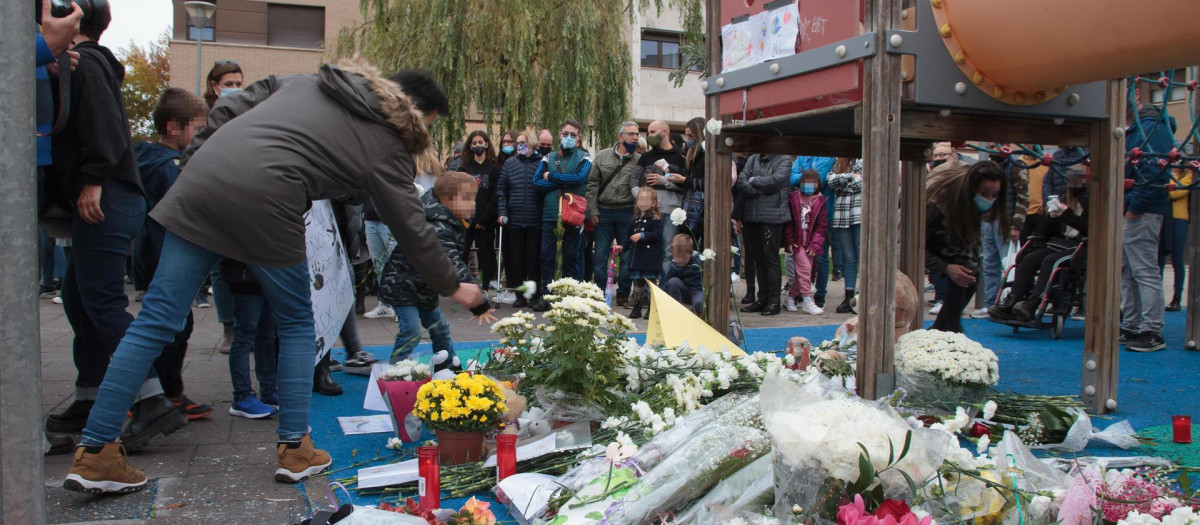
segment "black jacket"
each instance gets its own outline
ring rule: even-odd
[[[622,249],[627,254],[631,270],[643,272],[658,273],[662,272],[663,260],[662,235],[663,229],[662,219],[655,219],[650,214],[633,219],[622,241]],[[635,243],[629,238],[637,233],[643,233],[642,239]]]
[[[496,191],[499,216],[504,216],[509,219],[506,227],[520,229],[540,228],[542,223],[542,197],[535,188],[532,182],[533,174],[542,159],[542,155],[535,150],[528,157],[517,155],[508,159],[503,166]]]
[[[403,250],[398,249],[393,251],[384,266],[378,296],[381,302],[394,307],[415,306],[424,310],[431,310],[437,307],[439,303],[438,294],[422,277]],[[449,259],[460,283],[476,283],[467,266],[464,251],[466,229],[461,221],[453,217],[450,211],[434,195],[432,190],[428,190],[421,195],[421,200],[424,207],[426,220],[434,229],[442,248]],[[484,303],[471,312],[478,314],[491,308],[485,297]]]
[[[51,177],[59,182],[48,185],[47,191],[67,191],[54,197],[73,201],[81,184],[101,184],[107,181],[119,181],[141,188],[129,125],[121,92],[125,71],[124,67],[108,48],[94,42],[84,42],[72,48],[80,54],[78,65],[70,76],[70,103],[68,124],[52,141],[53,164]],[[54,92],[58,90],[57,81],[53,81]]]
[[[490,159],[485,159],[481,164],[472,158],[460,166],[460,171],[470,174],[475,177],[478,187],[476,197],[476,204],[473,224],[479,224],[487,226],[495,225],[498,215],[497,196],[495,192],[501,172],[500,166]]]

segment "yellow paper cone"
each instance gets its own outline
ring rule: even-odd
[[[670,295],[651,283],[647,282],[651,293],[652,300],[649,310],[646,344],[662,344],[669,347],[679,346],[685,341],[693,348],[702,347],[715,352],[728,351],[735,356],[746,355],[744,351],[726,337],[699,318],[688,308],[676,301]]]

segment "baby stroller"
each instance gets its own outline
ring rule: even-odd
[[[1030,237],[1017,254],[1015,264],[1006,269],[996,303],[1004,305],[1013,289],[1009,276],[1015,274],[1024,257],[1037,250],[1044,248],[1059,248],[1063,251],[1070,250],[1069,255],[1059,257],[1051,263],[1049,280],[1042,294],[1034,299],[1036,303],[1031,320],[1025,321],[1017,319],[999,318],[993,313],[988,314],[991,321],[1011,326],[1016,334],[1021,328],[1042,329],[1049,328],[1054,339],[1061,337],[1065,322],[1074,308],[1082,308],[1086,281],[1086,237],[1075,240],[1065,240],[1061,238],[1047,239],[1043,237]],[[1049,322],[1043,322],[1046,316],[1050,317]]]

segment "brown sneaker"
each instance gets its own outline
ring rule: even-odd
[[[278,461],[274,480],[284,483],[297,483],[303,481],[309,477],[323,472],[331,466],[332,460],[329,454],[322,450],[315,449],[310,436],[306,434],[299,443],[279,443],[277,450]]]
[[[119,441],[104,445],[98,452],[88,452],[89,447],[81,446],[76,448],[72,466],[62,486],[69,490],[88,493],[126,493],[140,490],[145,487],[147,480],[145,474],[129,465],[125,448]]]

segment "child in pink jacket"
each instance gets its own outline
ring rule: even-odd
[[[812,298],[812,275],[814,258],[821,250],[828,231],[828,217],[826,211],[826,199],[821,193],[821,184],[818,172],[811,169],[804,172],[801,179],[799,190],[794,190],[789,193],[789,202],[793,220],[785,226],[783,239],[788,251],[793,254],[796,275],[788,292],[786,307],[789,311],[797,311],[796,303],[799,298],[800,309],[811,315],[819,315],[824,311],[815,304]]]

